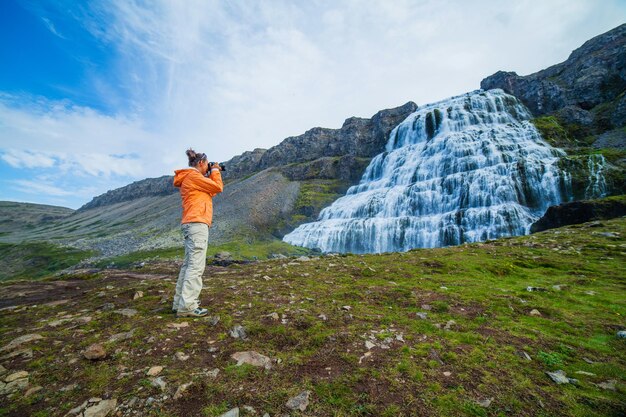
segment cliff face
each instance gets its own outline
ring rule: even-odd
[[[267,150],[259,149],[237,156],[226,162],[227,170],[226,178],[239,178],[272,167],[280,167],[290,164],[307,162],[326,157],[341,157],[348,156],[353,157],[370,158],[383,151],[391,130],[417,108],[416,104],[411,101],[402,106],[378,112],[370,119],[353,117],[346,120],[340,129],[332,129],[317,127],[313,128],[301,135],[287,138],[278,145]]]
[[[138,199],[144,197],[165,196],[178,191],[172,184],[173,176],[163,176],[158,178],[150,178],[134,182],[126,186],[116,189],[108,191],[104,194],[93,198],[90,202],[84,205],[76,211],[79,212],[95,208]]]
[[[276,166],[291,181],[337,178],[352,183],[356,182],[367,165],[362,158],[370,158],[383,151],[390,131],[418,107],[415,103],[409,102],[400,107],[379,111],[370,119],[353,117],[346,120],[340,129],[314,128],[301,135],[285,139],[278,145],[267,150],[258,148],[234,157],[225,163],[228,168],[223,177],[228,183]],[[172,184],[172,176],[145,179],[108,192],[96,197],[90,202],[81,207],[79,211],[87,210],[145,197],[164,196],[178,192]],[[328,158],[336,158],[329,162]]]
[[[587,129],[587,133],[600,133],[624,126],[626,119],[626,37],[626,23],[615,29],[593,38],[571,53],[568,59],[564,62],[527,76],[520,76],[513,72],[500,71],[482,80],[481,89],[499,88],[517,97],[537,116],[556,114],[563,123],[576,124]]]

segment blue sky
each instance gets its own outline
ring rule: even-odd
[[[269,147],[316,126],[336,128],[349,116],[369,117],[380,109],[398,106],[410,100],[422,105],[478,88],[481,79],[501,69],[528,74],[565,60],[571,51],[590,38],[626,22],[626,2],[617,0],[473,1],[438,0],[263,2],[240,2],[189,0],[24,1],[2,0],[0,8],[0,200],[24,201],[78,208],[94,196],[139,179],[170,174],[173,169],[185,166],[185,149],[190,146],[211,155],[211,159],[226,160],[246,150]]]

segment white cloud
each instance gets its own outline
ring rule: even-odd
[[[605,1],[600,8],[595,0],[502,1],[384,1],[238,2],[110,0],[72,9],[72,16],[120,57],[104,73],[114,73],[120,89],[129,93],[119,114],[103,114],[88,107],[24,96],[0,96],[0,149],[3,160],[12,166],[32,168],[21,152],[33,152],[43,166],[88,176],[132,177],[136,179],[170,173],[173,168],[185,165],[184,150],[191,145],[216,160],[225,160],[248,149],[273,146],[287,136],[300,134],[314,126],[339,127],[347,116],[369,117],[381,109],[400,105],[411,99],[421,105],[478,88],[481,79],[501,69],[527,74],[564,60],[571,51],[590,38],[623,23],[626,17],[626,6],[618,1]],[[111,80],[94,78],[92,88],[112,104],[120,100],[112,91]],[[51,20],[44,20],[53,34],[56,29]]]
[[[53,23],[49,18],[43,17],[42,16],[42,20],[47,28],[56,36],[60,38],[65,39],[65,37],[58,31]]]
[[[30,194],[41,194],[58,197],[69,196],[75,194],[75,190],[62,189],[56,186],[50,182],[42,182],[30,180],[13,180],[8,182],[16,189],[19,189],[20,192]]]

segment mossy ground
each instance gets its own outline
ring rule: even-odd
[[[40,243],[28,243],[16,244],[0,243],[0,280],[15,279],[38,279],[46,277],[77,264],[82,260],[91,257],[93,252],[79,250],[71,248],[62,247],[46,242]]]
[[[4,283],[0,287],[0,307],[17,306],[0,312],[2,346],[22,334],[39,333],[46,339],[28,344],[35,356],[29,360],[20,357],[1,361],[9,371],[27,370],[32,384],[44,387],[31,397],[0,397],[0,416],[61,415],[91,397],[112,397],[125,404],[132,398],[163,397],[144,373],[150,366],[162,365],[168,398],[147,406],[139,401],[141,415],[166,416],[217,415],[233,407],[252,406],[260,413],[323,416],[620,416],[626,414],[626,342],[615,334],[625,327],[626,303],[626,218],[603,221],[601,226],[577,225],[531,235],[462,246],[377,255],[324,256],[304,262],[296,259],[270,260],[226,267],[207,266],[201,299],[212,315],[221,317],[215,326],[206,319],[177,319],[168,311],[180,263],[173,261],[154,261],[135,271],[107,270],[91,280]],[[272,370],[235,366],[232,353],[251,349],[274,359]],[[103,342],[110,356],[102,362],[91,362],[81,357],[81,350],[94,342]],[[313,392],[306,412],[288,411],[286,400],[305,389]],[[579,385],[555,385],[544,372],[559,369],[580,381]],[[135,308],[139,313],[129,318],[100,308],[105,303],[114,303],[116,308]],[[180,383],[195,382],[185,397],[174,401],[171,396]],[[236,324],[245,326],[249,339],[233,339],[228,332]],[[108,342],[110,335],[135,329],[129,340]],[[616,379],[616,391],[602,389],[595,384]],[[184,363],[173,358],[179,350],[191,356]],[[167,324],[189,321],[189,327],[175,330]],[[527,292],[527,286],[541,287],[547,291]],[[490,407],[478,405],[478,401],[492,398]],[[220,369],[216,378],[207,376],[206,371]],[[133,301],[134,292],[143,290],[144,296]],[[93,317],[87,324],[75,319],[86,316]],[[61,388],[74,383],[79,385],[64,392]],[[426,320],[418,318],[417,312],[427,312]],[[368,351],[366,340],[377,345]],[[275,311],[279,321],[267,316]],[[542,316],[529,315],[536,308]],[[522,358],[525,351],[533,360]]]

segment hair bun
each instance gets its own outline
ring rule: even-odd
[[[187,150],[186,153],[189,159],[191,160],[195,159],[197,155],[195,151],[190,148],[190,149]]]

